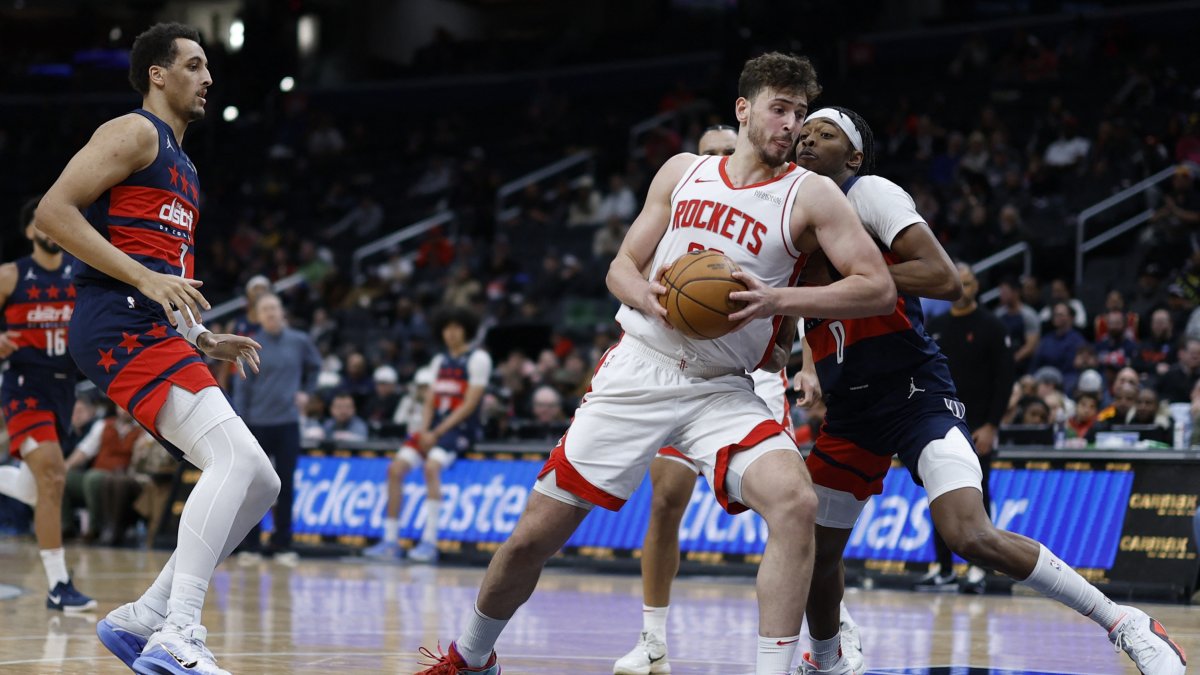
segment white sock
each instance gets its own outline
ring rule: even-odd
[[[810,658],[819,669],[826,669],[833,665],[839,657],[841,652],[841,640],[840,633],[831,638],[822,640],[815,639],[811,639]]]
[[[134,605],[134,612],[141,621],[147,625],[160,626],[163,622],[168,612],[168,607],[175,568],[176,554],[172,556],[151,585]]]
[[[173,576],[171,594],[168,606],[170,611],[167,616],[166,622],[181,627],[200,624],[201,611],[203,606],[208,586],[208,581],[191,575],[176,572]]]
[[[423,533],[421,541],[435,544],[438,540],[438,528],[442,503],[440,499],[436,500],[430,499],[426,499],[426,516]]]
[[[1032,573],[1023,583],[1047,597],[1062,603],[1091,619],[1110,632],[1122,613],[1119,607],[1067,565],[1051,553],[1044,545],[1040,545],[1039,557]]]
[[[468,667],[477,668],[485,664],[493,652],[495,643],[509,620],[493,619],[483,614],[476,606],[463,632],[455,642],[456,649],[466,663]]]
[[[18,466],[8,465],[0,466],[0,493],[18,500],[31,507],[35,507],[37,500],[37,491],[36,480],[27,464],[23,463]]]
[[[65,583],[70,579],[66,568],[65,559],[65,553],[63,547],[53,549],[48,549],[40,550],[40,555],[43,563],[49,587],[52,591],[59,582]]]
[[[389,543],[394,543],[398,541],[399,527],[399,520],[395,518],[385,518],[383,522],[383,541]]]
[[[659,607],[655,607],[643,605],[643,631],[653,635],[665,641],[666,631],[666,625],[668,614],[669,606]]]
[[[756,675],[788,675],[792,672],[791,665],[797,646],[799,636],[783,637],[766,637],[759,635],[757,641]]]

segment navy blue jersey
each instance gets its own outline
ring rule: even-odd
[[[166,123],[144,109],[132,111],[150,120],[158,131],[159,141],[158,153],[151,165],[134,173],[101,195],[85,212],[85,218],[114,246],[153,271],[193,278],[194,235],[199,218],[199,185],[195,167],[176,141],[172,130]],[[76,278],[80,285],[96,284],[111,287],[129,287],[85,265]]]
[[[430,429],[434,428],[463,404],[470,385],[469,362],[478,350],[470,350],[455,358],[447,352],[441,353],[436,359],[438,363],[430,394],[433,398],[433,416]],[[446,434],[469,439],[472,443],[477,441],[482,437],[481,406],[477,406],[473,412],[450,432]],[[442,446],[449,451],[457,451],[465,448]],[[489,373],[491,364],[490,356],[487,360]],[[439,438],[439,446],[443,442]]]
[[[955,389],[947,361],[936,343],[925,331],[924,320],[919,297],[899,292],[894,310],[889,314],[857,319],[828,320],[816,318],[805,320],[806,339],[811,350],[822,390],[829,399],[830,413],[840,399],[846,403],[858,403],[871,400],[882,394],[877,386],[899,381],[906,383],[912,376],[934,385],[939,393],[954,396]],[[876,239],[888,265],[902,262]],[[842,186],[844,192],[848,192],[858,181],[853,177]]]
[[[3,307],[7,330],[20,334],[14,341],[19,348],[8,358],[11,365],[63,373],[75,373],[76,369],[67,350],[69,324],[74,311],[76,294],[73,278],[81,263],[65,253],[60,268],[53,270],[45,269],[29,256],[14,261],[18,271],[18,282]]]

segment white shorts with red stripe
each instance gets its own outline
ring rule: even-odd
[[[786,389],[789,384],[785,372],[772,373],[764,370],[757,370],[751,373],[755,393],[766,402],[774,418],[780,421],[788,435],[794,438],[794,427],[791,417],[790,406],[786,396]],[[668,446],[660,449],[656,458],[674,461],[687,467],[698,474],[700,468],[675,447]]]
[[[675,446],[704,473],[721,505],[733,514],[747,509],[739,503],[741,476],[755,459],[775,449],[798,452],[795,443],[766,402],[755,393],[752,380],[746,373],[698,366],[661,353],[627,335],[601,359],[590,389],[567,431],[543,468],[536,489],[557,499],[567,492],[583,501],[617,511],[643,479],[654,457],[662,446]]]

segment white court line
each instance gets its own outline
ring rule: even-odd
[[[249,657],[323,657],[312,663],[317,663],[343,657],[385,657],[394,658],[408,654],[408,652],[370,652],[366,651],[356,652],[278,652],[259,652],[220,653],[217,657],[223,661],[230,658]],[[108,661],[114,658],[110,653],[88,657],[44,658],[0,661],[0,666],[28,665],[50,663],[60,664],[69,662],[84,663],[98,661]],[[503,657],[507,660],[535,660],[552,658],[556,661],[590,662],[595,661],[607,663],[612,660],[610,656],[585,656],[555,655],[551,658],[545,654],[522,654],[506,653]],[[672,663],[704,666],[711,665],[737,667],[746,665],[741,663],[706,660],[672,659]],[[413,658],[420,658],[419,654],[412,652]],[[1066,675],[1087,675],[1085,674],[1062,674]]]

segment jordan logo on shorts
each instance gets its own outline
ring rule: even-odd
[[[910,388],[908,396],[908,399],[911,399],[916,393],[921,392],[925,392],[926,390],[922,388],[917,388],[915,385],[915,378],[910,378]]]

